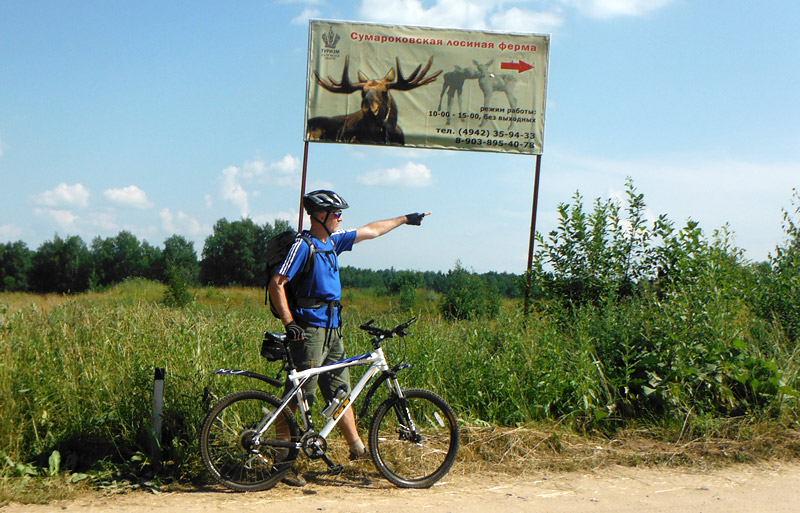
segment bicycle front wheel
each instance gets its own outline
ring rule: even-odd
[[[379,407],[373,419],[369,433],[369,447],[374,464],[381,474],[394,484],[404,488],[426,488],[431,486],[447,473],[455,461],[459,446],[459,431],[455,414],[444,399],[432,392],[421,389],[404,390],[404,399],[395,396],[383,402]]]
[[[298,427],[288,408],[284,409],[280,416],[260,438],[256,436],[256,428],[266,419],[273,415],[281,403],[275,396],[263,391],[249,390],[232,394],[221,399],[209,412],[202,426],[199,441],[202,461],[213,477],[224,486],[239,491],[260,491],[273,487],[293,464],[297,456]]]

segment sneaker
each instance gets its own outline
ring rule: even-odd
[[[293,487],[303,487],[307,485],[307,483],[303,477],[294,469],[291,469],[281,480],[282,483]]]
[[[349,456],[349,460],[352,461],[359,461],[366,460],[370,458],[369,450],[365,448],[362,452],[359,453],[355,452],[350,452]]]

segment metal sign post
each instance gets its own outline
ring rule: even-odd
[[[531,226],[526,274],[525,314],[529,308],[541,161],[543,150],[545,112],[550,43],[550,35],[476,31],[310,19],[304,133],[305,143],[298,231],[303,229],[302,197],[305,193],[309,142],[359,144],[505,153],[536,156]]]
[[[527,261],[526,282],[526,286],[524,302],[524,313],[526,317],[529,313],[530,299],[532,284],[532,271],[537,217],[539,184],[540,180],[541,160],[541,155],[537,155],[536,158],[534,182],[532,207],[531,222],[528,256]]]

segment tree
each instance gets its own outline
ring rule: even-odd
[[[89,288],[92,265],[92,259],[87,247],[80,237],[74,235],[63,240],[56,234],[53,240],[41,244],[34,256],[30,276],[30,284],[32,289],[37,292],[75,293],[84,291]]]
[[[596,302],[608,297],[629,296],[633,294],[636,284],[656,278],[655,261],[660,253],[653,243],[654,236],[658,234],[658,227],[668,227],[668,221],[663,217],[653,229],[648,228],[645,214],[646,205],[641,194],[637,193],[632,181],[628,179],[626,186],[627,200],[623,218],[622,206],[614,200],[596,200],[593,211],[589,213],[584,211],[582,196],[577,191],[573,197],[573,204],[560,204],[558,208],[560,217],[558,227],[551,231],[546,239],[537,233],[536,237],[538,246],[532,272],[533,282],[540,296],[573,305],[579,305]]]
[[[33,252],[29,250],[26,244],[22,241],[18,241],[13,243],[0,244],[0,290],[11,291],[23,291],[28,290],[28,274],[32,265]]]
[[[478,276],[466,270],[457,261],[455,269],[448,273],[448,285],[440,301],[440,310],[446,317],[463,320],[482,317],[493,318],[500,312],[500,300],[498,292]]]
[[[160,271],[163,265],[164,258],[161,249],[155,246],[150,245],[147,241],[142,241],[141,246],[141,274],[137,275],[147,279],[163,281],[165,275]]]
[[[101,286],[105,286],[123,281],[128,278],[137,277],[155,277],[149,275],[151,261],[157,261],[160,257],[159,250],[146,243],[142,245],[134,235],[127,231],[121,231],[116,237],[104,239],[97,237],[93,240],[91,253],[94,265],[96,283]]]
[[[186,240],[183,236],[177,235],[173,235],[164,241],[164,247],[160,264],[160,280],[165,281],[169,281],[169,276],[179,269],[182,277],[188,285],[197,284],[199,277],[199,266],[193,242]]]
[[[800,194],[794,189],[792,201],[794,212],[783,210],[783,228],[786,238],[783,244],[776,247],[775,253],[769,255],[769,262],[756,267],[754,271],[757,277],[754,311],[760,316],[779,325],[791,340],[800,340]]]
[[[213,233],[205,241],[200,268],[200,279],[202,283],[217,286],[235,285],[250,286],[264,286],[267,281],[265,259],[267,241],[277,234],[290,228],[288,221],[276,220],[272,226],[265,224],[262,228],[247,217],[239,221],[230,222],[223,218],[214,225]]]

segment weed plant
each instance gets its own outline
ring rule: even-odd
[[[800,272],[791,265],[800,250],[792,238],[769,263],[755,267],[744,260],[723,229],[707,240],[694,222],[678,231],[663,217],[650,229],[641,224],[643,201],[630,186],[627,215],[611,204],[595,203],[595,213],[583,213],[581,204],[562,207],[563,223],[547,240],[542,238],[533,276],[535,296],[529,316],[523,315],[518,299],[498,303],[479,315],[456,316],[442,304],[480,305],[469,289],[469,273],[464,271],[463,297],[451,297],[413,288],[414,282],[401,283],[396,294],[355,288],[345,291],[345,339],[350,355],[370,351],[368,336],[356,328],[369,319],[390,327],[414,315],[420,317],[409,338],[389,340],[384,347],[390,362],[415,364],[400,377],[404,386],[429,388],[447,398],[466,429],[551,427],[612,437],[640,427],[675,441],[730,434],[747,437],[747,427],[767,420],[789,429],[797,429],[800,362],[796,325]],[[177,281],[172,292],[160,283],[135,280],[98,292],[69,296],[36,296],[17,293],[0,293],[0,416],[8,421],[0,423],[0,479],[20,473],[20,468],[46,475],[57,461],[60,469],[114,480],[148,475],[184,481],[205,479],[198,454],[197,433],[207,408],[207,390],[218,396],[243,388],[266,386],[248,378],[212,375],[215,368],[243,368],[276,375],[279,367],[259,357],[262,331],[283,329],[265,307],[263,288],[189,288]],[[153,369],[166,369],[163,427],[159,451],[153,449],[152,415]],[[167,302],[177,291],[192,301]],[[544,437],[555,448],[559,440]],[[773,290],[789,291],[784,298]]]

